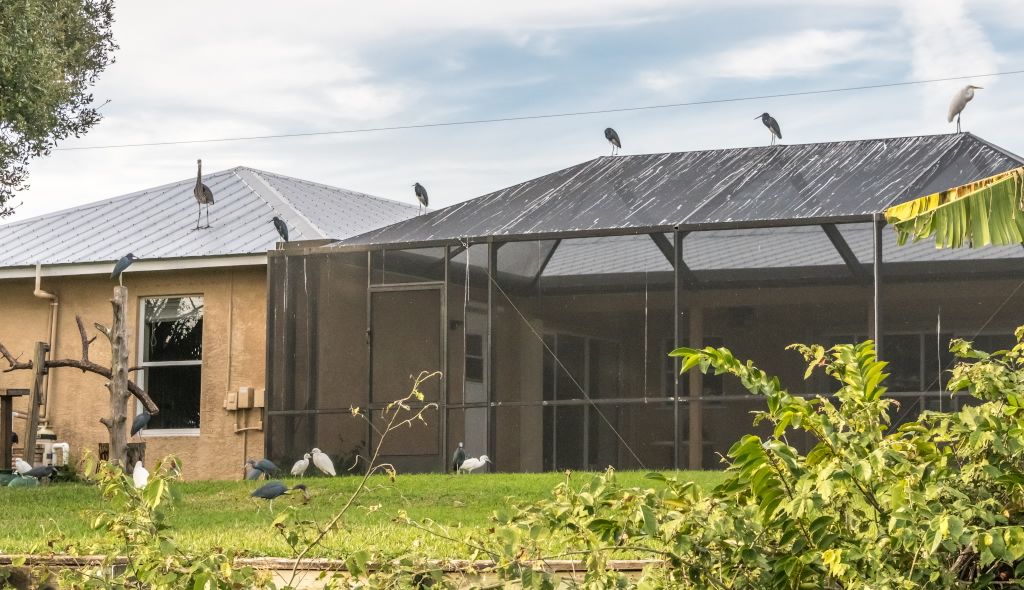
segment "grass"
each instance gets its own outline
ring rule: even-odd
[[[564,479],[564,473],[538,474],[480,474],[456,477],[445,475],[400,475],[393,484],[384,476],[372,478],[369,490],[343,520],[343,529],[331,535],[317,556],[337,556],[353,550],[374,547],[390,555],[400,555],[413,546],[438,558],[466,556],[464,547],[392,521],[402,509],[414,520],[431,520],[453,530],[459,538],[467,534],[486,534],[492,512],[511,503],[523,504],[547,497],[553,487]],[[270,526],[275,517],[261,501],[259,513],[249,494],[260,482],[188,482],[179,484],[180,499],[170,513],[171,535],[184,550],[203,552],[217,547],[234,549],[252,556],[290,556],[288,547]],[[67,552],[72,546],[83,552],[102,539],[100,534],[89,527],[90,515],[104,509],[98,488],[87,484],[71,483],[35,488],[0,488],[0,553],[36,553]],[[325,521],[343,505],[359,481],[355,476],[331,478],[305,478],[313,499],[305,506],[297,498],[274,501],[277,514],[287,506],[297,506],[297,518]],[[719,472],[673,472],[681,480],[691,480],[709,488],[722,480]],[[619,480],[624,486],[657,487],[664,484],[644,478],[643,472],[619,472]],[[582,483],[590,476],[585,473],[574,473],[571,480]],[[380,510],[372,513],[366,508],[379,503]]]

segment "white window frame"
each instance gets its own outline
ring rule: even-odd
[[[203,300],[205,321],[205,296],[201,294],[175,294],[171,295],[151,295],[139,297],[138,314],[137,366],[141,368],[138,372],[137,384],[145,391],[146,367],[199,366],[202,374],[203,358],[196,361],[180,361],[144,362],[146,344],[145,337],[146,320],[145,315],[148,300],[179,298],[199,298]],[[199,428],[144,429],[138,434],[144,438],[177,437],[200,437],[201,419]],[[141,414],[144,408],[141,403],[136,401],[136,415]],[[200,416],[201,414],[202,387],[200,378]],[[205,357],[205,346],[203,354]]]

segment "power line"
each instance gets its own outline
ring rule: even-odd
[[[837,88],[787,92],[781,93],[662,104],[543,114],[403,125],[294,133],[166,141],[55,148],[55,151],[75,151],[213,143],[351,134],[485,124],[559,118],[697,106],[847,92],[929,84],[952,81],[1015,75],[1024,74],[1023,69],[983,74],[968,75]]]

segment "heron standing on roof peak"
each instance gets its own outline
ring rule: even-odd
[[[417,182],[413,186],[415,195],[421,207],[421,213],[425,211],[428,206],[429,200],[427,191],[424,186]]]
[[[765,112],[754,119],[760,118],[764,126],[768,128],[771,134],[771,145],[775,145],[777,138],[781,140],[782,139],[781,130],[777,120],[768,113]]]
[[[960,120],[961,114],[968,102],[973,99],[976,89],[982,89],[982,87],[973,85],[967,85],[958,91],[954,96],[951,102],[948,114],[948,123],[953,121],[956,117],[957,133],[961,133],[961,125]]]
[[[615,156],[622,147],[620,138],[616,131],[613,128],[609,127],[605,129],[604,134],[605,137],[609,142],[613,146],[611,155]]]
[[[210,228],[209,219],[209,205],[214,204],[214,197],[210,188],[202,182],[202,164],[201,159],[197,159],[197,177],[194,189],[194,196],[199,207],[199,216],[197,220],[196,230],[201,229],[200,223],[202,216],[202,211],[203,205],[206,205],[206,211],[207,225],[203,228]]]

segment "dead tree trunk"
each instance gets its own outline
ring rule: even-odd
[[[128,386],[128,360],[129,354],[127,336],[127,289],[122,286],[116,286],[112,300],[113,320],[111,329],[106,334],[110,341],[112,353],[111,378],[107,385],[110,395],[110,416],[100,420],[109,430],[110,448],[110,461],[125,465],[127,447],[126,424],[128,420],[128,402],[131,397]]]

